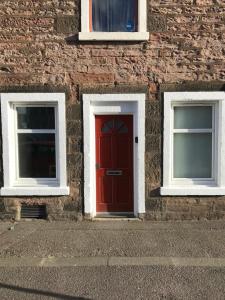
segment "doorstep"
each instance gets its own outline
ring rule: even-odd
[[[120,221],[142,221],[139,218],[135,217],[133,213],[128,213],[124,212],[122,213],[97,213],[97,215],[91,220],[94,221],[113,221],[111,220]]]

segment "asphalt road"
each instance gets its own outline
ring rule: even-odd
[[[172,300],[179,299],[211,299],[209,300],[225,299],[225,268],[193,268],[161,267],[155,266],[153,267],[94,267],[42,268],[0,268],[0,299],[3,300],[50,299],[119,299],[168,299]]]

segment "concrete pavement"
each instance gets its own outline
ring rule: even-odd
[[[225,258],[225,222],[220,221],[200,222],[134,222],[123,221],[91,222],[53,222],[39,221],[17,223],[12,231],[6,230],[0,236],[0,258],[21,257],[31,257],[44,258],[51,257],[62,258],[85,257],[172,257],[195,258]]]
[[[13,268],[22,267],[82,267],[97,267],[101,266],[105,267],[122,266],[160,266],[185,267],[204,267],[225,268],[225,258],[205,258],[169,257],[84,257],[62,258],[50,257],[42,258],[32,257],[28,257],[18,258],[12,257],[10,258],[0,258],[0,268],[3,267]]]
[[[0,235],[5,232],[9,229],[12,223],[8,222],[1,222],[0,220]]]

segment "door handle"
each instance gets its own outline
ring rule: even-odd
[[[100,164],[98,163],[96,163],[96,170],[100,169]]]
[[[123,172],[121,171],[123,170],[107,170],[106,173],[106,175],[111,176],[121,176]]]

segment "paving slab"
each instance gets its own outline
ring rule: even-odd
[[[171,267],[169,266],[178,267],[206,267],[221,268],[225,268],[225,258],[208,258],[204,257],[200,258],[184,257],[80,257],[66,258],[48,257],[44,258],[30,257],[17,258],[19,257],[12,257],[8,258],[0,258],[0,268],[5,267],[9,268],[28,267],[48,267],[58,268],[67,267],[97,267],[102,266],[106,267],[119,266],[162,266]]]
[[[4,258],[11,257],[36,257],[40,258],[51,257],[62,258],[85,257],[174,257],[225,258],[225,222],[138,222],[119,221],[99,222],[54,222],[38,221],[36,222],[22,222],[17,224],[14,231],[10,231],[2,235],[0,239],[0,257]]]

